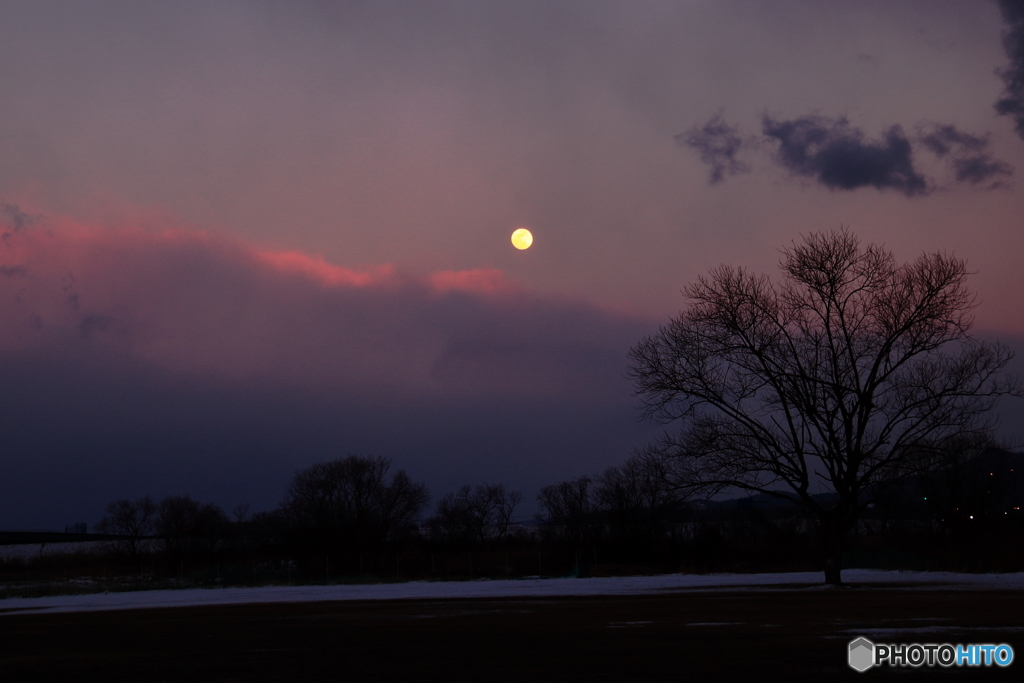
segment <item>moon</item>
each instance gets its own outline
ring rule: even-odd
[[[523,228],[519,228],[514,231],[511,236],[511,242],[516,249],[525,250],[531,246],[533,242],[533,237],[531,232],[527,229]]]

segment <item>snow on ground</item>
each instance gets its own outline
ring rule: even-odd
[[[33,612],[72,612],[235,604],[361,600],[588,596],[607,595],[644,595],[702,589],[733,589],[758,590],[768,586],[801,585],[821,588],[822,575],[819,571],[790,573],[681,575],[587,578],[532,578],[512,580],[444,581],[421,581],[402,583],[345,585],[288,586],[139,591],[27,598],[0,599],[0,616]],[[1002,574],[963,574],[944,572],[903,572],[861,569],[843,571],[843,579],[848,583],[902,584],[910,587],[968,590],[1024,590],[1024,573]]]
[[[100,541],[88,541],[86,542],[72,542],[19,544],[13,545],[0,545],[0,559],[22,559],[26,560],[33,559],[43,556],[49,556],[67,554],[86,554],[100,551],[106,546],[106,542]]]

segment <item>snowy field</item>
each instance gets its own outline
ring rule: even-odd
[[[39,543],[10,545],[0,545],[0,559],[22,559],[26,560],[38,558],[44,556],[86,554],[98,552],[106,547],[107,542],[101,541],[93,541],[89,542],[69,542],[38,544]]]
[[[688,574],[630,577],[520,579],[516,580],[426,581],[381,584],[163,590],[4,599],[0,600],[0,617],[12,614],[117,610],[168,607],[359,600],[596,596],[601,595],[644,595],[694,590],[721,589],[757,590],[772,586],[799,585],[815,590],[823,589],[821,572],[692,575]],[[894,584],[911,589],[992,590],[1024,590],[1024,573],[1002,574],[965,574],[942,572],[904,572],[860,569],[843,571],[844,582],[855,584]]]

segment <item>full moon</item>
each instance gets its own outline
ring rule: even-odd
[[[520,250],[528,249],[533,244],[533,237],[531,232],[527,229],[523,228],[519,228],[514,231],[511,236],[511,241],[514,247]]]

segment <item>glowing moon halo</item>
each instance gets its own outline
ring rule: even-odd
[[[533,237],[531,232],[527,229],[523,228],[519,228],[514,231],[511,236],[511,242],[516,249],[523,250],[527,249],[533,244]]]

